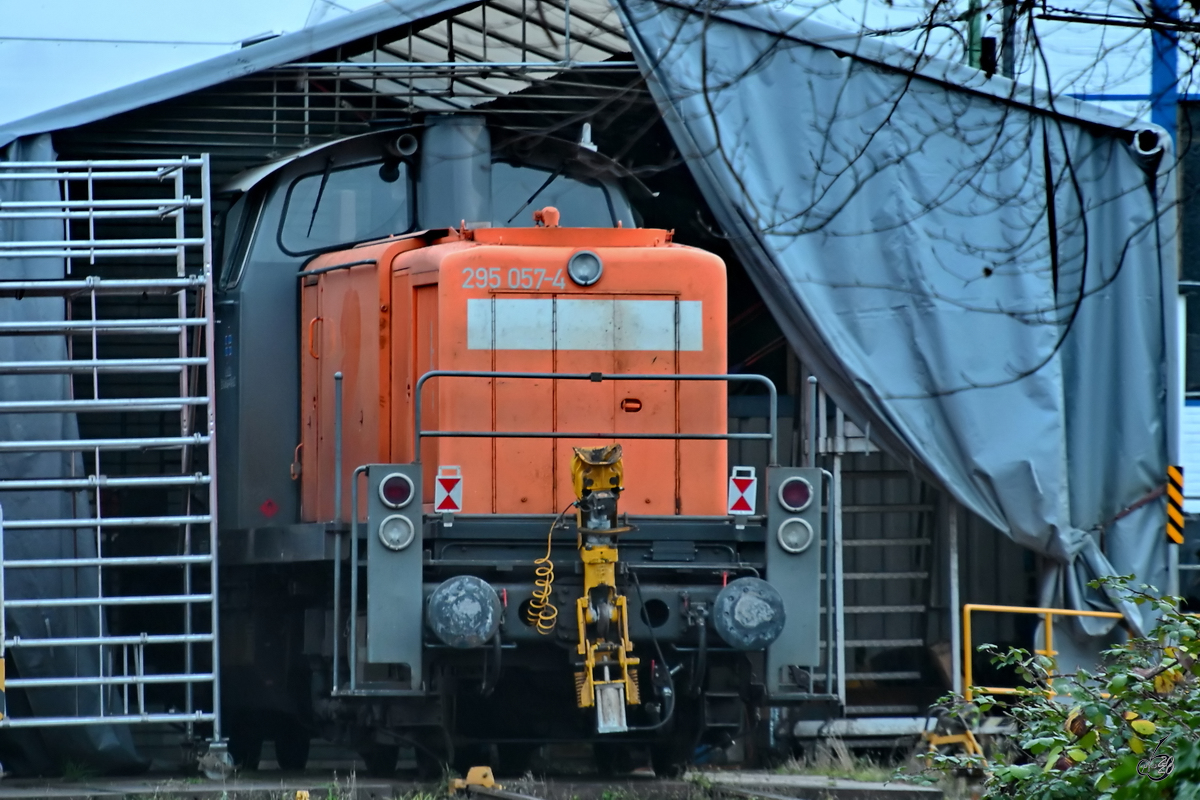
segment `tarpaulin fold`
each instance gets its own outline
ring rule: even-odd
[[[148,766],[137,754],[127,725],[91,725],[7,730],[0,741],[5,752],[4,767],[10,772],[39,774],[56,771],[68,763],[97,772],[129,773]],[[34,678],[95,677],[111,674],[110,655],[93,646],[17,647],[8,650],[9,677]],[[44,606],[4,610],[7,636],[28,641],[45,638],[95,638],[105,631],[95,608]],[[93,566],[4,570],[5,599],[96,597],[99,593],[99,569]],[[102,693],[112,690],[92,685],[7,691],[10,717],[81,717],[100,715]],[[3,560],[96,558],[95,531],[84,529],[11,530],[4,529]],[[94,517],[86,493],[70,491],[0,491],[4,521],[73,519]],[[21,139],[9,146],[0,162],[0,204],[16,201],[61,201],[58,180],[5,180],[5,161],[53,162],[56,156],[48,134]],[[0,452],[0,479],[55,479],[85,475],[80,453],[49,450]],[[39,441],[68,441],[80,438],[76,415],[63,413],[0,413],[0,442]],[[0,374],[0,397],[5,401],[60,401],[72,398],[71,379],[65,374]],[[0,362],[59,362],[70,358],[64,336],[0,336]],[[7,322],[65,320],[66,304],[62,297],[0,297],[0,320]],[[0,218],[0,242],[59,241],[65,236],[61,218]],[[7,280],[51,280],[64,278],[65,264],[61,257],[0,257],[0,278]],[[110,696],[104,707],[113,709],[117,698]]]
[[[1176,289],[1173,158],[1165,132],[963,67],[814,23],[786,5],[619,0],[632,47],[662,113],[710,208],[793,346],[836,402],[887,451],[945,488],[961,503],[1017,542],[1053,559],[1046,601],[1110,611],[1114,600],[1085,586],[1095,576],[1132,573],[1163,591],[1167,578],[1163,505],[1150,502],[1121,516],[1161,482],[1174,451],[1178,381],[1173,372]],[[1076,624],[1083,640],[1110,632],[1113,620],[1084,618]],[[1146,630],[1138,607],[1118,602],[1134,632]]]

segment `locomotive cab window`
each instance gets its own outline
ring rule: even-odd
[[[411,191],[407,163],[375,162],[315,172],[299,177],[289,187],[278,235],[280,249],[291,255],[305,255],[336,247],[408,232],[413,225]]]
[[[516,166],[502,162],[495,162],[492,171],[492,193],[495,224],[504,227],[530,227],[535,224],[532,217],[533,210],[552,205],[561,212],[560,224],[565,227],[615,227],[618,221],[627,227],[633,227],[633,216],[628,202],[618,187],[612,184],[585,182],[565,175],[526,166]]]
[[[247,193],[241,194],[223,215],[221,223],[221,239],[218,290],[224,292],[236,286],[241,277],[262,207],[265,190],[262,186],[256,186]]]

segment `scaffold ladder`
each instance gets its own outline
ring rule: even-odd
[[[221,756],[218,638],[212,241],[208,156],[149,160],[0,162],[0,503],[4,512],[0,549],[0,635],[9,704],[0,728],[150,723],[182,724],[196,738],[209,738]],[[28,699],[17,714],[11,701],[18,690]]]

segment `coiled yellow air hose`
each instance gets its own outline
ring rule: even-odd
[[[546,555],[534,561],[535,569],[535,587],[527,612],[527,620],[530,625],[535,626],[540,634],[547,635],[554,630],[559,609],[550,601],[554,579],[554,567],[551,557],[553,532],[568,510],[576,503],[572,502],[565,507],[551,524],[548,535]]]

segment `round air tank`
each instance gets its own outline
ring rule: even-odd
[[[495,590],[485,581],[475,576],[461,575],[445,581],[436,588],[429,598],[426,610],[426,622],[435,635],[446,645],[462,649],[479,647],[489,642],[496,634],[499,628],[502,610],[499,598]]]
[[[776,640],[782,632],[786,619],[783,601],[778,591],[766,581],[753,577],[744,577],[731,582],[722,589],[715,600],[712,617],[717,632],[728,645],[740,650],[758,650],[766,647]]]
[[[420,167],[418,193],[418,209],[421,229],[458,228],[461,223],[490,225],[492,217],[491,200],[491,174],[492,156],[490,138],[484,119],[478,116],[461,116],[446,115],[431,118],[426,127],[420,149]]]

